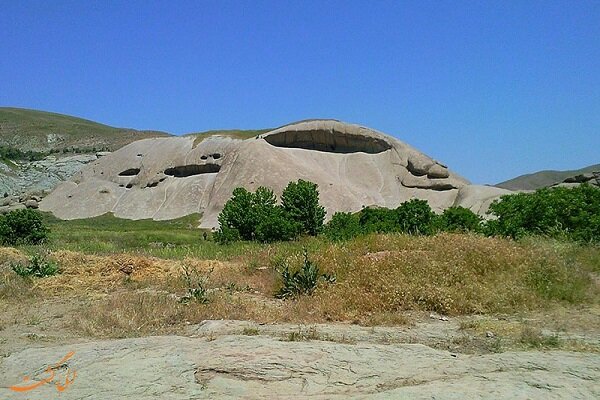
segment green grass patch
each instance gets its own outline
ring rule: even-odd
[[[198,229],[200,214],[189,215],[178,219],[164,221],[142,220],[130,220],[118,218],[111,214],[107,214],[93,218],[73,220],[61,220],[45,212],[43,218],[50,230],[47,246],[53,250],[67,250],[100,255],[126,252],[136,254],[152,256],[168,259],[182,259],[188,257],[193,257],[203,259],[231,259],[250,253],[260,245],[254,243],[241,242],[231,246],[222,246],[212,241],[210,231]]]
[[[253,138],[259,135],[270,131],[271,129],[245,130],[234,129],[230,130],[211,130],[203,132],[188,134],[191,135],[196,136],[193,146],[195,147],[199,144],[205,139],[212,136],[224,136],[242,140]]]

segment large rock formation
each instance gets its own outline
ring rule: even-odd
[[[246,140],[215,136],[207,138],[198,143],[195,137],[154,138],[137,141],[87,166],[43,200],[40,207],[64,219],[86,218],[112,212],[118,217],[134,219],[171,219],[194,213],[203,213],[201,225],[208,228],[217,226],[217,216],[235,187],[244,187],[252,191],[261,186],[271,187],[278,195],[289,182],[300,178],[318,183],[322,202],[330,215],[337,211],[357,211],[366,206],[375,205],[392,208],[412,198],[428,200],[433,209],[439,211],[450,206],[465,204],[476,212],[484,212],[490,200],[508,192],[497,188],[484,187],[474,190],[467,180],[450,171],[447,167],[397,139],[368,128],[332,120],[314,120],[294,123]],[[484,191],[484,197],[474,195]],[[469,192],[462,196],[463,189]]]

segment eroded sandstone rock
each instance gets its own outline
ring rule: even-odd
[[[140,140],[98,159],[81,170],[42,201],[40,208],[64,219],[85,218],[112,212],[118,217],[134,219],[171,219],[194,213],[203,213],[201,227],[213,228],[218,225],[217,216],[237,186],[252,190],[265,185],[280,194],[289,182],[300,178],[318,183],[321,201],[330,216],[337,211],[355,212],[366,206],[374,205],[391,208],[413,198],[428,200],[435,211],[440,211],[455,204],[460,189],[470,183],[451,171],[447,167],[397,139],[368,128],[333,120],[313,120],[290,124],[248,140],[240,140],[219,136],[208,137],[195,146],[195,137],[173,137]]]

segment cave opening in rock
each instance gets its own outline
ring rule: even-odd
[[[129,168],[131,169],[127,169],[118,174],[120,176],[134,176],[138,174],[139,174],[140,170],[139,168]]]
[[[187,165],[172,167],[167,169],[163,172],[167,175],[177,177],[185,177],[202,174],[213,173],[219,172],[220,168],[220,165],[214,164],[191,164]]]
[[[343,133],[343,132],[324,130],[315,130],[311,131],[286,131],[267,135],[263,138],[270,144],[277,147],[293,148],[297,148],[327,152],[340,153],[353,153],[360,152],[372,154],[380,153],[391,148],[391,145],[385,140],[377,137]]]

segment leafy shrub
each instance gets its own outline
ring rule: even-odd
[[[238,241],[242,239],[240,234],[238,230],[229,226],[225,225],[221,225],[218,231],[215,232],[213,236],[216,242],[222,244],[229,244]]]
[[[215,234],[215,241],[224,244],[240,240],[256,240],[262,242],[285,241],[295,239],[300,229],[299,223],[294,222],[292,218],[286,213],[282,207],[276,204],[277,199],[272,190],[261,186],[253,193],[243,188],[236,188],[233,193],[233,197],[227,202],[218,218],[221,227]]]
[[[268,242],[293,240],[301,229],[298,223],[290,219],[286,212],[279,206],[274,206],[264,213],[256,227],[254,239],[264,243]]]
[[[363,233],[385,233],[400,232],[410,234],[430,234],[433,230],[433,224],[435,215],[425,200],[413,199],[403,203],[395,209],[379,208],[370,207],[362,209],[359,216],[359,222]]]
[[[308,251],[304,248],[303,259],[303,266],[298,270],[293,272],[289,270],[289,265],[284,260],[283,267],[280,271],[282,283],[282,288],[276,293],[276,297],[281,298],[289,298],[304,294],[311,295],[317,287],[320,278],[322,278],[329,282],[335,282],[335,277],[325,274],[321,274],[317,265],[308,259]]]
[[[59,270],[56,264],[48,260],[42,255],[37,254],[29,257],[29,263],[25,265],[20,263],[16,263],[11,265],[13,271],[17,274],[22,277],[37,277],[41,278],[57,274]]]
[[[428,234],[432,233],[432,225],[435,215],[426,200],[412,199],[401,204],[395,211],[396,216],[399,226],[400,232],[411,234]]]
[[[481,224],[482,218],[470,210],[459,206],[457,207],[451,207],[445,210],[436,220],[436,228],[439,230],[449,232],[477,232],[481,230]]]
[[[284,190],[281,197],[282,203],[282,207],[292,220],[300,224],[301,232],[314,236],[320,232],[323,226],[323,222],[325,217],[325,208],[319,205],[319,197],[318,186],[314,183],[300,179],[296,182],[290,182]]]
[[[30,244],[39,244],[45,241],[48,236],[48,229],[45,225],[39,212],[29,209],[16,210],[0,217],[0,243],[7,245]]]
[[[499,200],[492,202],[489,212],[497,218],[486,223],[486,233],[493,235],[507,236],[517,239],[527,235],[545,235],[553,237],[563,237],[574,240],[588,242],[600,242],[600,190],[585,184],[574,188],[544,188],[532,193],[521,193],[502,196]]]
[[[264,187],[260,187],[253,193],[243,188],[235,188],[232,198],[228,200],[218,218],[220,228],[215,234],[215,240],[220,243],[228,243],[238,240],[254,240],[262,242],[287,241],[295,238],[301,233],[314,235],[322,229],[325,211],[318,203],[319,196],[316,184],[306,181],[300,180],[296,182],[290,182],[282,194],[282,206],[277,205],[277,198],[271,189]]]
[[[324,226],[324,235],[331,240],[336,241],[349,240],[361,234],[362,230],[360,225],[358,216],[350,213],[340,212],[336,212],[330,221]]]
[[[368,207],[360,211],[359,217],[359,223],[363,233],[387,233],[399,231],[397,216],[394,211],[386,208]]]

